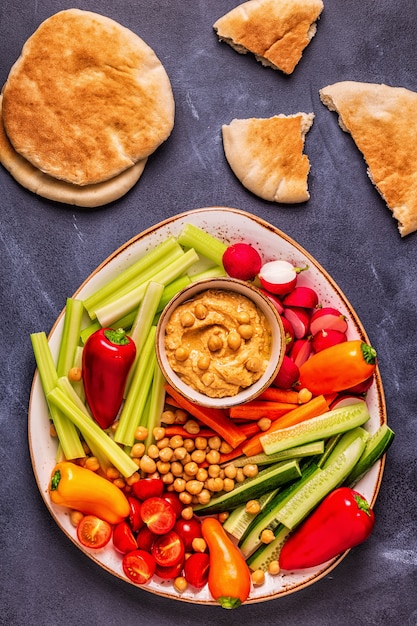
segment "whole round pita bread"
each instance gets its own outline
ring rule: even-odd
[[[24,45],[20,56],[12,68],[3,89],[3,119],[5,130],[14,150],[38,169],[54,178],[78,185],[91,185],[111,179],[149,156],[171,133],[174,122],[174,100],[171,85],[165,69],[152,49],[136,34],[107,17],[88,11],[70,9],[59,12],[44,21]]]
[[[56,179],[40,171],[15,151],[9,141],[5,132],[1,114],[2,102],[2,97],[0,94],[0,161],[17,182],[32,192],[45,198],[66,204],[91,208],[101,206],[116,200],[127,193],[137,182],[143,173],[147,159],[141,160],[120,174],[102,183],[80,186]]]

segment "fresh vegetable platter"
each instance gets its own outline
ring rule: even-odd
[[[335,307],[348,321],[347,340],[360,340],[369,343],[365,330],[349,301],[328,273],[311,255],[288,236],[270,224],[255,216],[233,208],[221,207],[209,207],[186,212],[170,218],[139,234],[117,250],[90,275],[73,296],[78,299],[84,300],[137,260],[172,236],[177,237],[187,224],[192,224],[215,236],[228,245],[242,241],[251,243],[261,254],[264,262],[281,258],[300,268],[308,267],[308,271],[299,272],[297,285],[310,287],[316,291],[323,307]],[[122,558],[110,544],[98,551],[83,546],[77,539],[77,534],[67,511],[53,504],[48,492],[52,472],[57,460],[57,440],[51,437],[48,410],[39,375],[35,373],[31,393],[28,421],[28,434],[33,471],[41,494],[52,516],[61,530],[90,558],[106,570],[129,583],[122,569]],[[327,575],[345,556],[346,552],[323,564],[293,573],[284,571],[274,576],[267,575],[263,585],[253,585],[247,602],[257,602],[269,600],[297,591]],[[173,588],[172,581],[154,577],[142,588],[155,594],[186,602],[210,604],[215,602],[206,585],[201,589],[190,587],[179,593]],[[387,421],[382,382],[377,368],[366,398],[370,417],[364,427],[372,434]],[[375,503],[382,479],[384,462],[381,458],[355,487],[371,506]],[[64,326],[64,309],[49,334],[49,342],[53,357],[57,357]],[[201,258],[188,269],[190,275],[203,273],[212,263],[207,259]],[[91,322],[85,313],[82,323],[86,328]]]

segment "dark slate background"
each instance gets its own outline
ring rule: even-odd
[[[138,185],[117,203],[92,211],[51,203],[24,190],[0,166],[1,314],[0,337],[2,372],[0,392],[1,529],[0,534],[0,623],[4,626],[114,624],[152,626],[245,624],[264,626],[272,624],[322,626],[368,625],[413,626],[417,625],[416,360],[416,233],[401,240],[395,221],[367,177],[365,166],[350,137],[339,129],[336,116],[319,102],[318,89],[338,80],[380,82],[417,91],[417,8],[414,0],[327,0],[317,33],[291,77],[261,66],[252,56],[242,56],[218,41],[211,26],[218,17],[239,3],[235,0],[139,0],[129,3],[116,0],[94,0],[68,5],[59,0],[15,0],[14,4],[0,0],[0,85],[4,82],[25,41],[50,14],[70,6],[96,11],[115,19],[138,34],[156,51],[171,79],[176,102],[176,124],[170,139],[152,156]],[[94,564],[66,538],[53,521],[39,493],[32,473],[27,440],[27,411],[34,363],[28,334],[50,328],[69,297],[96,266],[125,241],[164,218],[186,210],[213,205],[233,206],[264,218],[288,234],[309,251],[335,279],[356,310],[378,352],[389,420],[397,435],[389,454],[381,490],[375,508],[377,523],[372,538],[353,551],[329,576],[300,592],[265,603],[244,606],[230,613],[218,607],[203,607],[162,599],[124,583]],[[230,171],[222,150],[220,127],[235,117],[264,117],[312,110],[317,115],[304,147],[312,163],[309,179],[310,201],[294,207],[267,203],[247,192]]]

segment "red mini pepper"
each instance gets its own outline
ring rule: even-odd
[[[361,494],[351,488],[341,487],[330,493],[300,527],[288,538],[281,551],[279,558],[280,568],[287,570],[298,570],[319,565],[352,548],[366,540],[370,535],[373,529],[375,521],[374,514],[367,501]]]
[[[128,373],[135,359],[136,347],[132,339],[128,337],[123,329],[103,328],[93,333],[87,340],[83,351],[82,368],[85,393],[88,404],[94,418],[103,429],[109,428],[114,421],[121,406]]]

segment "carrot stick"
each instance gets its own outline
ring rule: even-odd
[[[246,437],[250,437],[255,434],[261,430],[258,425],[257,422],[247,422],[245,423],[239,424],[239,430],[243,433],[244,433]]]
[[[225,410],[208,408],[194,404],[182,396],[173,388],[167,383],[165,387],[167,392],[175,401],[179,403],[181,407],[194,417],[203,423],[209,428],[212,429],[234,449],[247,438],[228,416],[228,412]]]
[[[177,435],[181,435],[184,439],[189,438],[193,439],[197,437],[202,437],[209,438],[214,436],[218,433],[211,429],[206,429],[202,428],[198,433],[190,433],[183,427],[179,425],[170,425],[164,427],[166,437],[171,437]]]
[[[275,402],[255,399],[244,404],[235,406],[229,409],[229,414],[232,419],[246,420],[250,420],[252,421],[261,419],[263,417],[267,417],[274,420],[282,416],[286,413],[292,410],[299,405],[291,403]]]
[[[176,408],[180,408],[177,402],[172,397],[167,395],[165,401],[168,405]]]
[[[255,435],[242,445],[242,452],[247,456],[251,456],[262,452],[263,450],[260,440],[261,436],[277,430],[291,426],[322,414],[329,410],[325,397],[321,395],[313,398],[310,401],[299,406],[273,422],[268,430]]]
[[[258,396],[257,400],[262,400],[280,402],[294,404],[298,404],[302,403],[299,396],[299,392],[294,390],[286,390],[271,386],[267,388]]]

